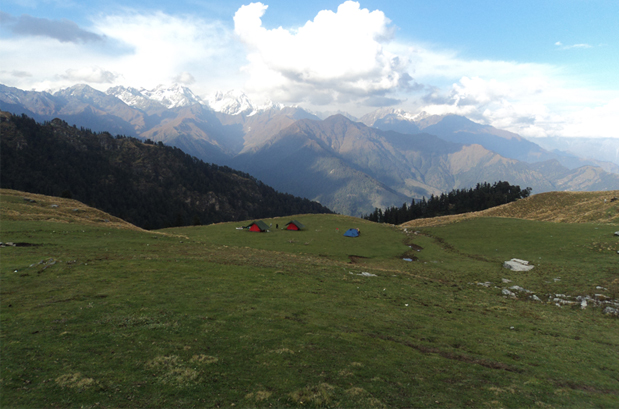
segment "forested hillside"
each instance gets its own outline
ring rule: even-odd
[[[278,192],[247,174],[229,168],[205,163],[174,148],[126,137],[113,137],[107,133],[96,133],[84,128],[79,129],[57,119],[42,125],[25,115],[17,116],[2,112],[1,117],[1,187],[56,196],[71,197],[142,227],[150,229],[171,226],[211,223],[307,213],[330,213],[329,209],[315,202]]]
[[[405,203],[399,208],[394,206],[383,210],[378,208],[372,213],[363,217],[368,220],[383,223],[400,224],[411,220],[466,213],[484,210],[521,199],[529,197],[532,190],[530,187],[523,189],[518,186],[511,185],[507,182],[500,181],[493,184],[486,183],[477,184],[475,188],[467,189],[455,189],[446,194],[436,195],[431,195],[429,199],[413,200],[409,206]]]

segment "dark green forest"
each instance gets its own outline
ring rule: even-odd
[[[58,118],[41,124],[24,115],[19,116],[3,113],[0,117],[1,144],[0,149],[0,187],[42,194],[72,198],[147,229],[263,218],[308,213],[332,213],[329,209],[313,201],[278,192],[247,174],[229,168],[206,163],[175,148],[123,136],[112,137],[108,132],[99,133],[69,125]]]
[[[413,200],[409,206],[405,203],[399,208],[395,206],[384,210],[376,208],[373,213],[363,216],[368,220],[381,223],[399,224],[416,219],[458,214],[483,210],[520,199],[528,197],[531,192],[531,188],[522,189],[518,186],[511,185],[507,182],[500,181],[493,184],[486,183],[477,184],[475,188],[465,189],[455,189],[448,193],[444,193],[439,196],[432,195],[427,201],[425,197],[420,200]]]

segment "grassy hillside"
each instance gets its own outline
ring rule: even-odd
[[[450,216],[413,220],[400,225],[404,227],[427,227],[447,224],[480,217],[501,217],[565,223],[594,223],[619,224],[619,191],[587,192],[552,192],[537,194],[521,200],[482,211]]]
[[[142,230],[132,224],[94,208],[87,206],[76,200],[49,196],[7,189],[0,189],[1,204],[0,211],[0,217],[3,222],[10,221],[43,221],[65,223],[92,226],[101,226],[134,230]]]
[[[26,201],[11,192],[1,192],[1,241],[21,244],[0,248],[1,340],[0,406],[13,408],[52,407],[116,408],[191,407],[430,407],[616,407],[619,402],[619,322],[590,301],[585,309],[570,303],[577,296],[602,294],[616,304],[619,296],[617,273],[619,242],[612,234],[618,227],[589,224],[562,224],[498,218],[479,218],[461,223],[423,229],[420,234],[339,215],[295,215],[308,229],[298,232],[280,230],[290,217],[264,220],[280,227],[268,233],[253,233],[235,228],[249,223],[228,223],[151,232],[74,218],[62,219],[64,203],[55,208],[47,207],[55,198]],[[517,273],[501,268],[502,261],[512,257],[526,258],[536,265],[531,272]],[[517,298],[504,297],[501,290],[515,284],[535,293],[543,302],[536,302],[516,290]],[[361,238],[343,238],[342,233],[349,227],[360,227]]]

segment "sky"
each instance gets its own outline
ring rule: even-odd
[[[254,100],[268,99],[288,105],[298,105],[316,112],[346,111],[358,117],[380,108],[399,108],[411,113],[445,114],[453,113],[528,137],[619,137],[619,9],[619,0],[482,0],[334,1],[320,0],[300,2],[277,0],[260,2],[179,0],[123,0],[1,0],[0,15],[0,83],[26,90],[54,91],[83,82],[102,91],[117,85],[151,89],[161,84],[181,83],[203,98],[217,91],[242,90]]]

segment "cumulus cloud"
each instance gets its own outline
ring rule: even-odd
[[[113,83],[119,76],[119,75],[109,71],[107,71],[98,67],[84,67],[86,68],[74,69],[70,69],[66,70],[65,74],[59,76],[62,78],[74,82],[101,83]]]
[[[195,83],[195,79],[192,74],[191,74],[187,72],[182,72],[174,78],[174,82],[183,84],[188,85]]]
[[[104,41],[105,37],[81,28],[74,22],[66,19],[58,20],[52,20],[44,18],[40,18],[24,15],[17,17],[12,16],[7,13],[0,12],[0,21],[3,26],[15,34],[21,36],[37,36],[53,38],[61,42],[70,42],[79,43]]]
[[[248,49],[247,59],[250,63],[242,68],[249,76],[248,88],[252,91],[269,91],[279,95],[284,100],[294,102],[310,101],[315,104],[325,104],[337,101],[365,100],[369,97],[380,96],[409,87],[412,79],[407,71],[408,61],[385,50],[384,46],[392,39],[394,30],[389,19],[380,10],[361,9],[359,3],[346,0],[335,12],[328,10],[320,11],[313,20],[296,29],[268,29],[263,27],[261,18],[269,7],[261,3],[253,3],[240,7],[234,17],[235,32]],[[394,101],[386,97],[383,102],[389,103]]]
[[[123,79],[131,85],[149,88],[170,80],[190,85],[196,81],[194,75],[199,72],[205,81],[221,76],[228,76],[234,79],[239,63],[231,63],[239,53],[240,45],[232,44],[232,33],[220,22],[208,22],[196,17],[183,15],[177,16],[159,12],[145,14],[136,12],[127,12],[122,14],[108,15],[96,21],[95,25],[96,29],[111,39],[123,44],[129,51],[113,60],[110,65],[115,71],[123,73]],[[233,64],[235,69],[228,68]]]
[[[619,136],[613,124],[619,116],[619,97],[612,98],[613,91],[598,92],[582,88],[569,88],[555,78],[545,77],[526,77],[498,80],[464,76],[446,92],[434,87],[424,98],[425,105],[420,108],[427,113],[436,115],[453,114],[463,115],[479,122],[514,132],[526,137],[567,136],[612,137]],[[597,108],[582,108],[583,105],[593,105]]]

